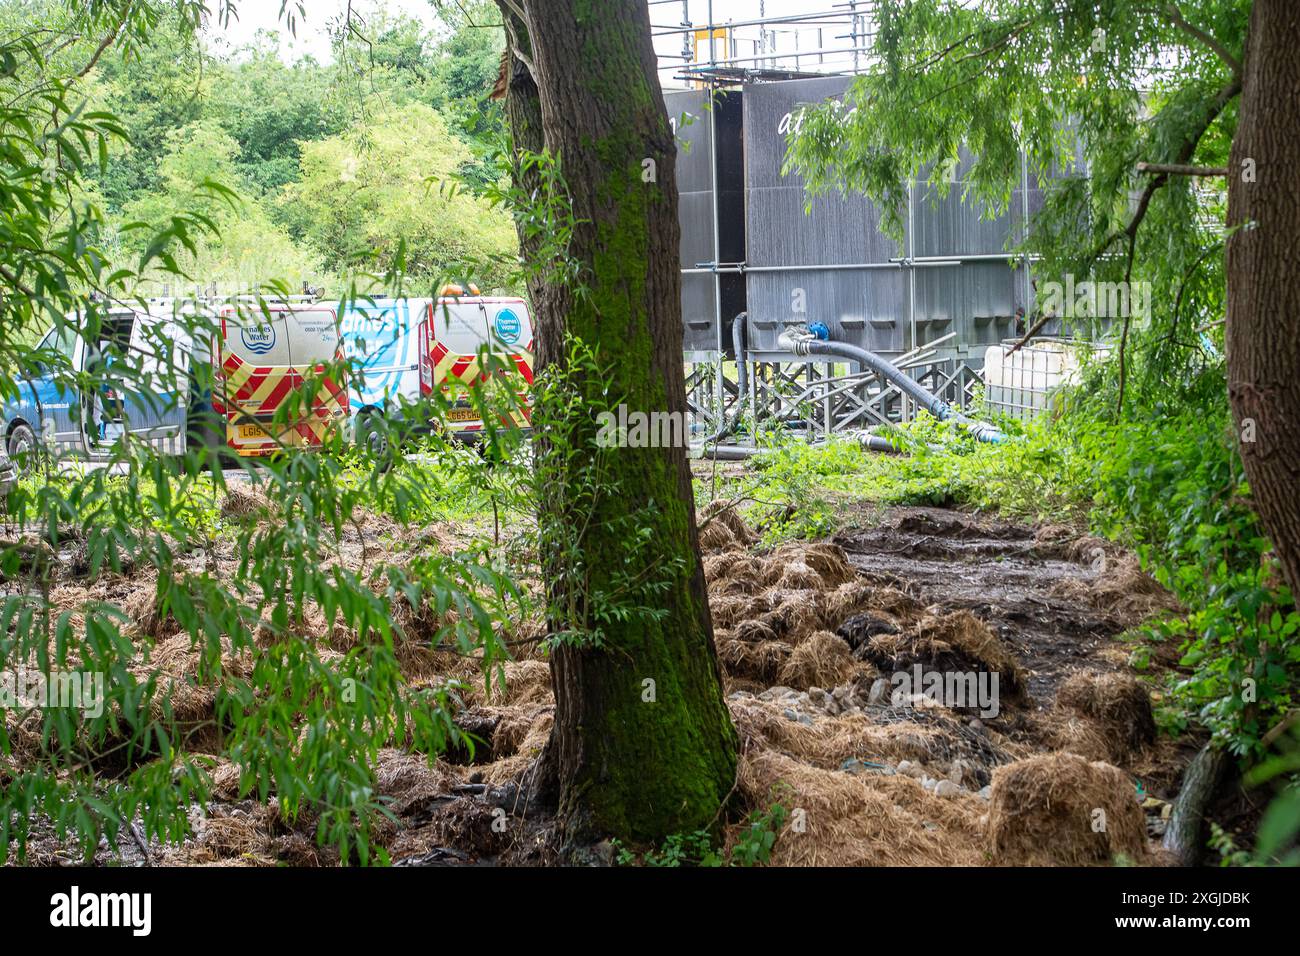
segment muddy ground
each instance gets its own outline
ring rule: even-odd
[[[1174,607],[1173,601],[1152,579],[1138,570],[1136,559],[1105,541],[1078,533],[1069,527],[1008,522],[936,508],[895,508],[882,512],[877,522],[833,536],[865,580],[902,588],[926,605],[968,611],[989,625],[1029,673],[1028,689],[1037,704],[1049,707],[1061,682],[1080,667],[1093,672],[1127,671],[1132,645],[1115,641],[1120,634],[1154,614]],[[1156,648],[1167,667],[1177,658],[1174,647]]]
[[[780,803],[793,813],[773,852],[778,864],[1106,864],[1121,856],[1139,863],[1168,863],[1158,844],[1182,771],[1201,741],[1156,736],[1150,695],[1176,658],[1176,648],[1157,647],[1145,672],[1134,671],[1126,630],[1173,607],[1172,600],[1138,568],[1132,556],[1067,526],[1031,526],[939,508],[882,508],[861,504],[846,509],[840,531],[829,539],[765,549],[734,509],[714,505],[702,512],[702,540],[719,656],[742,749],[729,842],[736,839],[744,813]],[[430,648],[414,633],[405,659],[416,684],[457,677],[472,684],[459,722],[484,741],[472,764],[464,753],[435,759],[391,749],[380,755],[378,785],[398,820],[379,824],[375,840],[401,865],[554,863],[553,820],[528,799],[528,773],[548,734],[553,708],[546,661],[525,658],[505,665],[505,690],[486,692],[472,662]],[[269,804],[237,798],[238,770],[218,757],[216,802],[192,812],[194,835],[178,848],[127,839],[119,849],[101,846],[96,863],[129,865],[331,865],[337,854],[315,846],[310,812],[291,825]],[[999,674],[998,708],[896,692],[894,674],[915,672]],[[399,529],[374,517],[357,523],[342,551],[358,558],[392,546]],[[127,600],[153,583],[110,576],[93,585],[69,584],[91,598]],[[32,841],[28,864],[80,863],[80,853],[45,834]],[[454,535],[444,531],[415,540],[420,547],[449,548]],[[596,847],[592,859],[612,862],[610,847]]]

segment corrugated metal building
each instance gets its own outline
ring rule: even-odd
[[[778,334],[787,325],[819,320],[830,328],[832,337],[886,354],[898,354],[955,332],[943,345],[943,355],[979,366],[985,347],[1015,333],[1017,310],[1029,311],[1032,297],[1023,261],[1009,262],[1006,250],[1042,201],[1036,184],[1021,169],[1009,211],[993,219],[960,198],[971,157],[962,155],[948,196],[936,195],[924,181],[912,188],[905,234],[901,243],[883,233],[880,212],[864,197],[832,194],[808,200],[801,177],[781,174],[786,152],[786,132],[802,106],[841,96],[853,79],[839,76],[751,84],[713,96],[702,90],[667,94],[668,111],[679,123],[678,179],[681,196],[683,299],[687,351],[730,349],[729,323],[737,312],[748,309],[752,331],[750,348],[757,353],[774,352]]]

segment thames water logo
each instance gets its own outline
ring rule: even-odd
[[[268,324],[256,327],[243,327],[240,331],[241,339],[244,345],[249,351],[259,355],[268,353],[276,344],[276,337],[274,327]]]
[[[388,308],[371,312],[359,310],[348,311],[340,321],[340,331],[344,336],[359,337],[377,336],[387,331],[396,331],[398,323],[395,310]]]
[[[56,893],[51,898],[50,923],[52,927],[66,928],[89,927],[129,927],[135,937],[151,935],[151,893],[132,893],[82,892],[73,884],[69,893]]]
[[[495,319],[495,326],[497,335],[506,345],[512,345],[518,343],[522,329],[522,324],[516,313],[512,310],[507,308],[498,312]]]

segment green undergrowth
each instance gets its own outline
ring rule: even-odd
[[[659,846],[637,851],[614,840],[616,862],[622,866],[639,865],[664,868],[693,867],[709,868],[728,867],[749,867],[769,863],[773,849],[791,812],[784,805],[777,803],[767,808],[753,811],[746,817],[735,841],[729,849],[717,846],[714,835],[706,828],[683,834],[672,834]]]

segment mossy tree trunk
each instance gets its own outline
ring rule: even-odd
[[[1300,139],[1300,11],[1294,0],[1257,0],[1253,7],[1247,43],[1240,117],[1230,154],[1228,226],[1233,230],[1227,242],[1227,306],[1226,345],[1230,401],[1238,428],[1240,453],[1256,507],[1293,593],[1300,597],[1300,396],[1300,336],[1297,332],[1300,298],[1295,266],[1300,237],[1300,182],[1295,169],[1296,144]]]
[[[531,0],[523,4],[527,25],[511,19],[519,36],[504,71],[507,105],[516,147],[558,157],[576,225],[567,250],[584,292],[550,278],[532,280],[540,373],[565,359],[569,336],[595,348],[616,392],[632,411],[683,413],[686,407],[682,351],[675,143],[661,95],[645,0]],[[581,548],[590,590],[616,590],[630,542],[619,520],[636,513],[669,580],[657,597],[663,617],[638,614],[602,623],[603,645],[561,644],[551,659],[557,713],[544,759],[558,787],[558,807],[571,846],[606,835],[644,843],[711,825],[734,784],[737,742],[723,696],[702,569],[689,470],[684,447],[596,449],[597,421],[593,413],[568,433],[608,459],[608,478],[618,494],[599,499]],[[590,390],[591,408],[601,407],[603,384],[576,369],[566,369],[573,387]],[[569,585],[548,580],[553,604],[582,603],[584,596],[556,593]],[[526,260],[538,250],[521,232]],[[546,454],[538,454],[538,468],[556,467]],[[566,481],[562,473],[541,476],[543,480]],[[512,19],[512,3],[502,3],[504,15]]]

